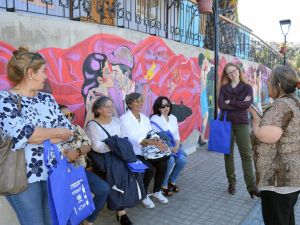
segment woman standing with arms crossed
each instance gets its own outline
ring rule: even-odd
[[[253,102],[253,92],[251,87],[246,80],[240,68],[235,63],[227,63],[223,71],[220,83],[220,91],[218,101],[219,108],[224,111],[228,111],[226,120],[232,123],[231,132],[231,143],[230,154],[224,154],[226,173],[229,185],[228,190],[229,194],[234,195],[236,192],[235,185],[236,187],[236,179],[234,161],[234,136],[236,139],[242,162],[242,166],[244,174],[244,178],[249,194],[253,199],[253,195],[260,197],[260,193],[255,184],[253,170],[252,161],[250,153],[249,123],[248,116],[248,109]]]
[[[253,118],[252,146],[254,153],[254,163],[256,171],[256,184],[260,187],[261,191],[262,212],[265,225],[295,225],[294,207],[297,201],[300,190],[300,133],[300,103],[299,99],[295,94],[295,90],[300,87],[300,80],[296,73],[293,69],[281,65],[277,65],[272,68],[267,85],[269,97],[275,99],[271,106],[267,108],[262,118],[251,108],[249,111]]]
[[[2,142],[8,136],[12,139],[13,143],[12,151],[17,151],[24,148],[28,182],[28,187],[25,191],[15,195],[6,195],[6,198],[15,211],[21,225],[52,225],[48,199],[47,188],[47,183],[48,171],[44,165],[42,141],[49,139],[51,143],[55,144],[61,153],[61,143],[69,140],[73,136],[71,124],[61,112],[53,97],[49,94],[38,91],[43,89],[47,76],[45,72],[45,68],[46,60],[38,53],[28,52],[28,46],[20,46],[18,50],[13,52],[13,55],[7,65],[7,75],[9,80],[16,84],[9,90],[17,99],[21,96],[21,114],[20,114],[12,96],[6,91],[0,91],[0,130]],[[54,166],[56,163],[55,155],[51,155],[49,162]]]

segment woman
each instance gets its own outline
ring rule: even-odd
[[[164,131],[170,131],[175,142],[175,146],[169,149],[173,152],[171,153],[177,154],[180,146],[180,135],[179,137],[177,118],[171,114],[173,106],[170,101],[167,97],[161,96],[163,97],[158,97],[154,103],[153,108],[154,113],[150,120],[158,125]],[[187,161],[185,156],[186,155],[182,154],[178,157],[171,155],[170,159],[167,162],[167,169],[165,177],[161,187],[162,192],[167,196],[171,196],[172,192],[170,188],[175,192],[179,192],[179,188],[175,184],[178,177],[180,173],[184,167]],[[151,125],[154,131],[161,132],[161,131],[156,125],[152,123]],[[171,169],[172,173],[170,175]]]
[[[199,138],[199,140],[198,142],[201,147],[207,143],[204,140],[204,138],[206,127],[208,120],[208,110],[207,91],[206,87],[207,81],[207,72],[206,74],[204,70],[205,64],[204,60],[205,58],[204,56],[201,52],[198,59],[198,63],[201,70],[200,76],[201,78],[201,89],[200,102],[202,114],[203,124],[202,128],[202,132]]]
[[[93,114],[91,110],[92,105],[95,100],[101,96],[109,96],[108,88],[114,87],[114,82],[112,76],[112,66],[108,63],[106,55],[98,53],[93,53],[86,57],[83,65],[83,69],[84,83],[82,87],[81,93],[84,98],[86,107],[86,114],[84,126],[83,128],[85,129],[88,122],[93,118]],[[114,115],[117,116],[116,110],[114,110]]]
[[[256,171],[256,182],[261,191],[262,211],[264,221],[266,225],[279,224],[277,225],[295,224],[294,207],[297,201],[300,190],[300,177],[299,173],[300,169],[300,148],[299,144],[300,140],[300,103],[299,99],[295,94],[295,89],[300,87],[299,78],[294,70],[285,66],[275,65],[271,71],[268,83],[267,82],[268,95],[275,100],[270,107],[266,109],[262,118],[251,108],[248,110],[253,118],[252,146],[254,153],[254,163]]]
[[[232,123],[231,134],[231,145],[230,154],[224,154],[226,173],[229,185],[228,190],[229,194],[234,195],[236,191],[235,187],[236,183],[236,179],[234,161],[234,136],[236,140],[241,157],[245,183],[246,183],[247,189],[251,197],[255,196],[260,197],[259,191],[256,187],[254,179],[252,162],[250,154],[249,124],[248,115],[248,109],[253,102],[253,93],[251,87],[246,80],[240,68],[235,63],[227,63],[224,68],[221,78],[220,85],[221,83],[218,101],[219,110],[228,111],[226,120]]]
[[[48,171],[43,162],[43,141],[49,139],[52,144],[56,144],[61,153],[61,142],[65,142],[73,136],[71,124],[60,111],[58,106],[53,97],[49,94],[38,91],[42,89],[47,78],[45,71],[46,60],[38,53],[28,52],[28,46],[22,45],[13,54],[7,65],[7,73],[8,79],[15,84],[9,91],[17,98],[21,97],[22,114],[19,113],[17,107],[9,93],[5,91],[0,91],[0,130],[2,142],[8,136],[12,139],[13,143],[12,151],[16,151],[24,148],[25,152],[26,166],[28,182],[28,187],[24,192],[14,195],[6,195],[6,198],[15,211],[21,225],[52,225],[48,199],[47,188],[47,183]],[[50,163],[54,166],[56,162],[54,154],[50,158]]]
[[[161,140],[156,138],[150,140],[146,138],[148,132],[152,130],[149,118],[144,115],[145,114],[140,113],[143,107],[144,98],[142,94],[134,92],[126,96],[125,100],[127,105],[129,109],[125,114],[120,117],[124,131],[126,136],[132,144],[136,155],[138,159],[149,168],[145,170],[144,179],[144,185],[147,194],[148,187],[152,178],[154,174],[154,167],[156,167],[156,171],[154,181],[153,193],[152,196],[159,200],[160,203],[164,204],[168,203],[168,199],[163,196],[160,189],[164,179],[166,173],[167,167],[167,161],[152,162],[152,163],[148,161],[144,158],[142,150],[142,146],[152,145],[156,145],[162,152],[166,151],[168,148]],[[146,208],[154,208],[155,206],[151,199],[148,197],[152,195],[148,195],[142,202]]]
[[[70,141],[63,144],[62,147],[64,157],[68,157],[68,161],[72,164],[74,168],[78,168],[80,166],[86,167],[85,156],[91,149],[90,142],[89,138],[87,136],[84,131],[80,126],[76,125],[72,125],[72,129],[74,134],[74,140]],[[94,195],[94,199],[95,209],[93,213],[83,221],[83,225],[92,225],[96,219],[96,218],[106,201],[109,191],[109,187],[106,182],[105,182],[100,178],[96,175],[87,170],[85,171],[90,188],[91,191]],[[67,106],[59,104],[59,106],[62,112],[70,122],[72,122],[72,118],[76,115],[72,112],[70,112]]]
[[[117,135],[119,138],[124,136],[123,130],[121,128],[121,124],[118,118],[112,116],[114,108],[113,101],[110,97],[102,96],[94,102],[92,107],[92,111],[94,115],[94,119],[88,123],[86,132],[91,141],[91,146],[93,150],[99,153],[105,153],[111,151],[108,145],[103,142],[102,141],[108,138],[107,134],[105,132],[98,124],[101,124],[108,133],[112,136]],[[123,225],[128,225],[132,224],[126,213],[125,208],[120,208],[117,212],[117,220]]]

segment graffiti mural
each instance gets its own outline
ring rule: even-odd
[[[134,92],[142,93],[145,101],[142,111],[145,115],[150,116],[152,112],[152,105],[158,96],[167,96],[174,105],[173,114],[178,118],[181,141],[183,141],[195,130],[199,130],[201,143],[205,144],[208,138],[210,122],[214,117],[213,113],[214,109],[214,60],[211,52],[207,50],[195,57],[187,58],[183,54],[176,55],[161,38],[152,36],[135,43],[115,35],[101,33],[93,36],[67,49],[50,48],[46,47],[37,51],[47,60],[46,69],[48,80],[43,91],[51,93],[58,103],[67,105],[76,115],[75,123],[83,127],[93,118],[91,107],[96,98],[103,95],[113,97],[115,105],[114,116],[119,117],[128,110],[124,101],[127,94]],[[255,69],[250,63],[245,69],[241,61],[236,58],[230,60],[224,57],[220,57],[219,77],[227,61],[232,61],[242,67],[245,75],[255,90],[255,102],[268,101],[266,83],[269,72],[267,68],[262,65]],[[0,90],[9,89],[13,84],[9,82],[6,76],[6,65],[15,48],[3,42],[0,42]]]

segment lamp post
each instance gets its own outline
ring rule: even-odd
[[[284,43],[286,46],[286,36],[289,32],[289,31],[291,24],[291,20],[289,19],[285,20],[283,20],[279,21],[281,28],[282,33],[284,36]],[[284,53],[284,66],[286,66],[286,53]]]
[[[213,7],[214,25],[214,42],[215,46],[214,51],[214,83],[215,81],[214,88],[214,97],[215,95],[214,101],[215,99],[214,106],[214,118],[217,119],[218,111],[218,106],[217,102],[218,96],[218,87],[217,89],[218,81],[218,76],[219,56],[219,16],[220,14],[224,14],[234,11],[231,9],[220,9],[219,11],[218,4],[218,0],[215,0],[214,3]],[[203,12],[200,10],[199,3],[201,0],[197,0],[199,12],[202,13],[209,13],[210,11],[208,10]],[[204,1],[208,1],[209,0],[202,0]]]

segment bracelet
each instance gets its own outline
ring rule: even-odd
[[[82,154],[81,149],[80,148],[76,148],[76,150],[77,156],[81,156]]]

